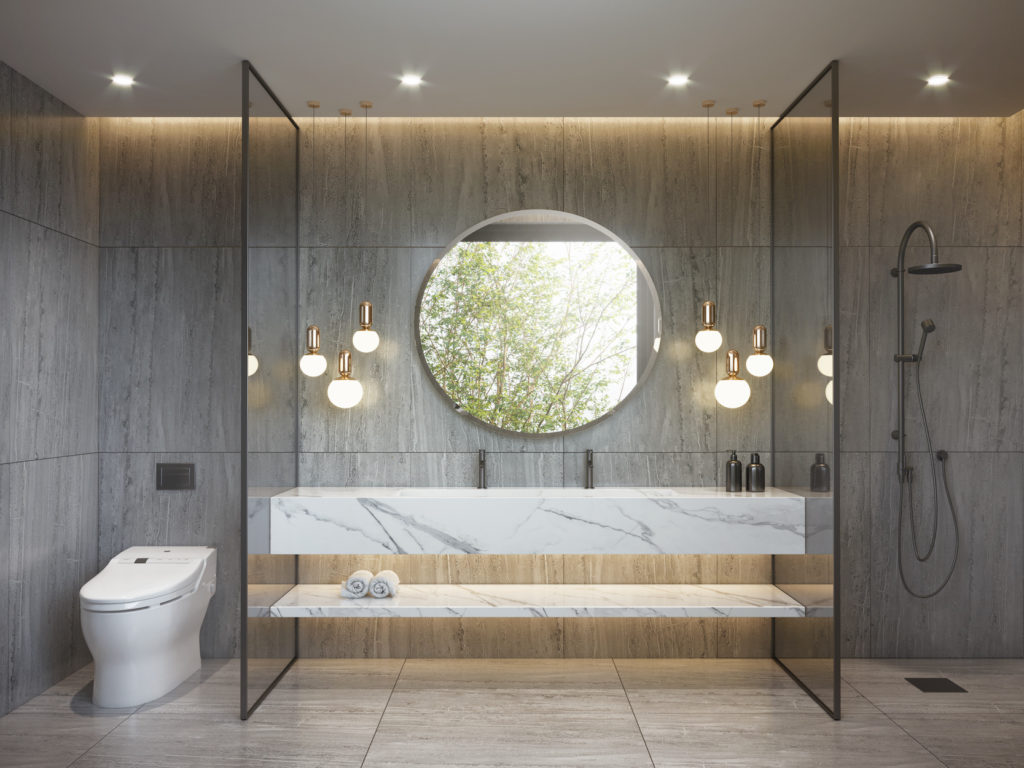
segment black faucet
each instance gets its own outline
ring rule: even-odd
[[[485,449],[480,449],[478,456],[478,481],[477,488],[482,489],[487,489],[486,451]]]
[[[585,489],[594,489],[594,470],[593,461],[594,451],[591,449],[587,449],[586,452],[585,479]]]

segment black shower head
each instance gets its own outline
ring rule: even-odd
[[[926,275],[933,274],[944,274],[959,271],[963,268],[960,264],[952,263],[946,263],[930,262],[925,264],[908,267],[907,271],[913,274],[922,274]]]

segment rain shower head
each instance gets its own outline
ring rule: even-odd
[[[962,270],[962,265],[954,263],[942,263],[933,261],[926,264],[912,266],[907,268],[908,273],[925,275],[936,274],[944,274]]]

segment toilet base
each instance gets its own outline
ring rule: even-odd
[[[164,649],[162,653],[134,658],[97,660],[95,667],[93,689],[93,704],[105,708],[125,708],[136,707],[161,697],[172,691],[200,669],[201,664],[198,635],[190,642],[180,642],[174,647]]]

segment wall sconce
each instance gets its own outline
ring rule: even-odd
[[[739,354],[737,350],[731,348],[727,353],[727,376],[716,384],[714,392],[717,402],[727,408],[739,408],[747,403],[751,394],[751,389],[747,382],[739,378]]]
[[[257,372],[259,365],[258,358],[253,354],[252,347],[252,332],[250,326],[247,330],[247,376],[250,377]]]
[[[307,326],[306,339],[307,352],[300,358],[299,365],[301,372],[309,377],[319,377],[327,370],[327,362],[325,357],[319,353],[320,347],[320,331],[316,325]]]
[[[359,307],[359,320],[361,329],[353,334],[352,342],[354,347],[359,351],[363,353],[370,353],[377,349],[380,340],[378,333],[372,330],[372,304],[368,301],[362,301]]]
[[[823,375],[830,378],[833,377],[833,326],[830,324],[825,326],[824,333],[824,353],[817,359],[817,367],[819,372]]]
[[[722,334],[715,329],[716,315],[716,308],[713,301],[705,301],[702,306],[701,317],[703,328],[695,335],[695,344],[700,351],[708,353],[717,351],[722,346]]]
[[[331,382],[327,390],[327,394],[331,403],[337,407],[345,409],[351,408],[360,402],[364,391],[361,384],[351,377],[351,353],[347,350],[343,350],[339,355],[339,361],[338,366],[339,376]]]
[[[767,345],[767,328],[763,325],[756,325],[753,330],[753,341],[754,353],[748,356],[746,360],[746,369],[752,376],[761,377],[768,375],[773,370],[774,364],[773,358],[765,352]]]

